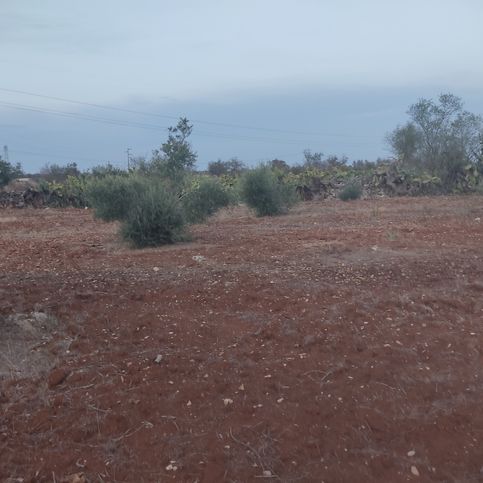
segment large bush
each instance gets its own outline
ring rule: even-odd
[[[242,199],[248,206],[254,210],[257,216],[272,216],[281,214],[287,211],[290,206],[296,202],[296,195],[295,191],[291,185],[284,182],[276,176],[272,170],[265,166],[261,166],[245,173],[240,181],[240,194]]]
[[[162,183],[151,183],[146,186],[144,190],[139,193],[126,215],[121,227],[121,234],[123,238],[137,248],[150,247],[173,243],[183,238],[183,233],[185,222],[179,200],[175,194],[168,190],[163,188]]]
[[[128,177],[124,176],[108,175],[102,178],[93,178],[88,181],[86,188],[86,194],[88,202],[94,209],[96,217],[106,221],[121,220],[125,218],[135,199],[146,187],[149,183],[148,179],[140,176],[133,175]]]
[[[182,197],[182,202],[186,219],[190,223],[202,222],[208,217],[214,214],[220,208],[228,206],[230,202],[230,196],[226,188],[218,181],[212,178],[205,177],[200,180],[196,180],[191,187]]]
[[[121,220],[121,236],[132,245],[139,248],[173,243],[182,238],[185,220],[180,200],[177,194],[168,187],[167,183],[159,178],[152,179],[138,175],[124,176],[115,176],[109,175],[99,179],[91,179],[88,184],[87,193],[89,201],[94,208],[96,216],[106,221]]]

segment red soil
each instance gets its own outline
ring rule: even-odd
[[[78,481],[105,482],[242,482],[268,480],[313,482],[483,481],[483,220],[483,199],[478,197],[441,197],[348,202],[333,201],[306,203],[287,216],[270,219],[255,219],[240,209],[218,215],[206,225],[195,227],[193,242],[155,249],[132,251],[118,242],[115,225],[93,220],[90,210],[0,210],[0,329],[10,315],[43,312],[56,317],[61,326],[32,350],[50,363],[47,370],[15,375],[15,339],[7,362],[12,375],[0,372],[0,481],[61,481],[69,475],[83,473]]]

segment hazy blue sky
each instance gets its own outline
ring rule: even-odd
[[[443,92],[451,92],[462,97],[468,110],[483,114],[483,0],[475,0],[251,0],[200,1],[126,0],[0,0],[0,145],[8,144],[11,161],[21,161],[27,170],[34,170],[48,162],[77,161],[83,168],[106,161],[125,163],[125,149],[130,146],[136,155],[148,155],[166,138],[166,128],[182,115],[193,120],[195,127],[192,143],[199,155],[199,167],[203,167],[211,160],[236,156],[250,163],[279,157],[293,163],[301,161],[304,148],[369,160],[389,153],[383,141],[385,133],[405,120],[407,107],[421,97],[434,97]],[[12,92],[14,90],[155,114],[151,116],[100,108]]]

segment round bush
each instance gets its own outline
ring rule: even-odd
[[[359,184],[355,183],[351,183],[351,184],[346,185],[340,192],[338,196],[342,201],[346,201],[358,199],[362,196],[362,188]]]
[[[278,179],[276,175],[267,167],[263,166],[246,172],[240,180],[240,191],[241,197],[246,204],[255,211],[257,216],[273,216],[281,214],[287,211],[288,207],[292,205],[295,201],[295,192],[291,186],[286,185]]]
[[[178,199],[173,193],[162,188],[162,186],[151,185],[138,195],[135,202],[128,212],[126,217],[123,221],[121,228],[121,234],[123,238],[134,246],[139,248],[143,247],[156,246],[173,243],[182,239],[185,222],[181,208]]]
[[[144,190],[148,181],[138,176],[127,176],[108,175],[102,178],[93,178],[88,181],[86,188],[86,196],[89,203],[94,209],[95,216],[105,221],[122,220],[126,217],[129,210],[138,194]]]
[[[191,188],[182,198],[182,202],[186,220],[190,223],[198,223],[203,221],[208,217],[214,214],[217,210],[230,204],[230,197],[227,191],[217,180],[210,178],[203,178],[200,182]]]

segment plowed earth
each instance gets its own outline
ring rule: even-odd
[[[369,200],[352,202],[328,201],[301,204],[285,217],[258,220],[239,207],[193,229],[193,242],[155,249],[131,250],[118,241],[116,225],[95,221],[90,210],[0,210],[0,408],[0,481],[181,482],[255,482],[261,479],[288,482],[477,482],[483,480],[483,197],[444,197]]]

